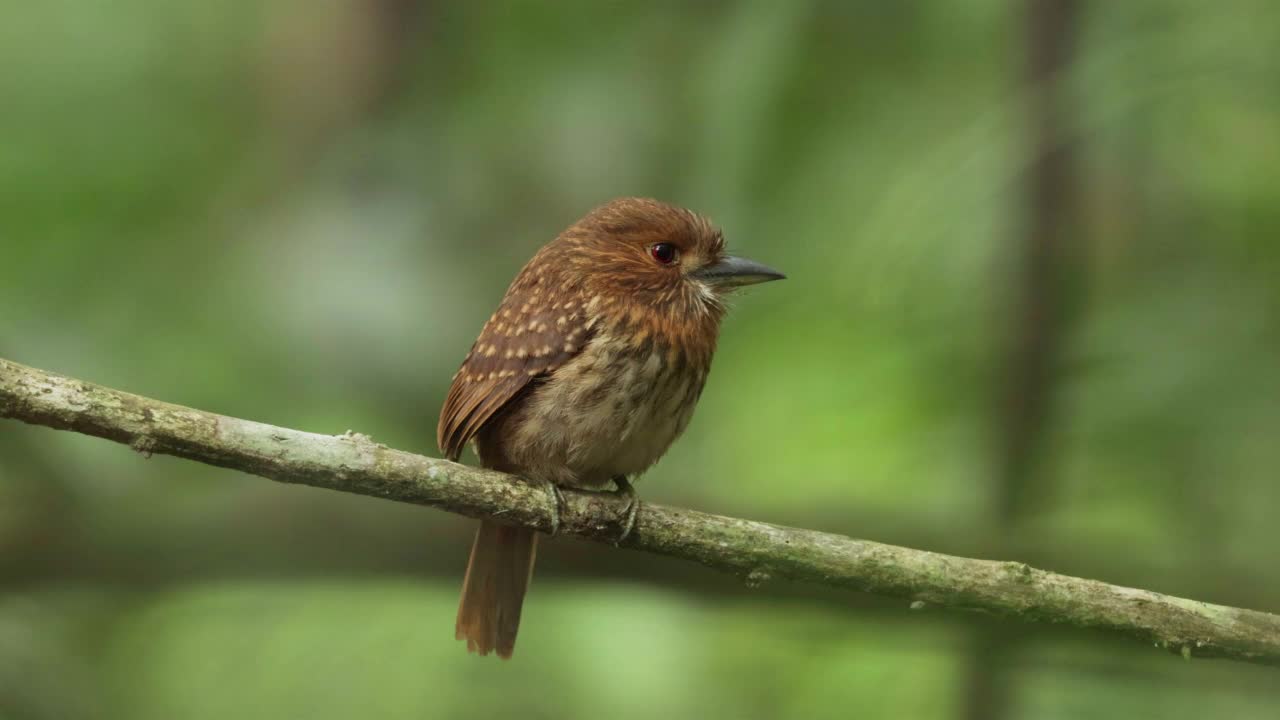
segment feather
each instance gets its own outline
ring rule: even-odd
[[[552,243],[537,254],[521,272],[508,290],[497,312],[489,319],[453,381],[441,414],[437,437],[441,450],[450,460],[457,460],[468,442],[530,384],[549,375],[579,353],[591,338],[580,286],[566,281],[564,269],[555,262],[556,244]]]

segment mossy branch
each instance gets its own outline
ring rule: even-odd
[[[914,607],[933,606],[974,610],[1026,621],[1064,624],[1122,634],[1187,657],[1221,658],[1280,666],[1280,616],[1201,602],[1038,570],[1021,563],[963,558],[653,504],[645,501],[624,547],[693,561],[743,577],[751,585],[778,578],[902,598]],[[549,532],[555,503],[548,492],[507,475],[391,449],[353,432],[337,436],[308,433],[186,408],[87,383],[0,359],[0,416],[126,443],[142,454],[162,453],[276,480],[424,505],[472,517],[488,517]],[[610,495],[565,491],[560,534],[610,544],[619,535],[624,503]]]

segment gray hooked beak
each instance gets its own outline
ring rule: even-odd
[[[785,275],[763,264],[748,259],[732,256],[726,256],[719,261],[689,273],[691,277],[706,281],[717,287],[737,287],[784,279]]]

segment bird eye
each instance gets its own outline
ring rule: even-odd
[[[658,243],[650,247],[650,253],[654,260],[663,265],[669,265],[675,262],[678,257],[678,250],[675,245],[668,243]]]

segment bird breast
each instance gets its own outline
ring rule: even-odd
[[[600,331],[578,355],[552,373],[526,395],[493,428],[477,437],[477,448],[482,458],[500,453],[503,465],[529,478],[574,487],[599,487],[619,475],[631,476],[642,472],[655,463],[686,428],[706,380],[707,368],[697,366],[660,340],[652,338],[641,344],[628,341],[623,334]]]

